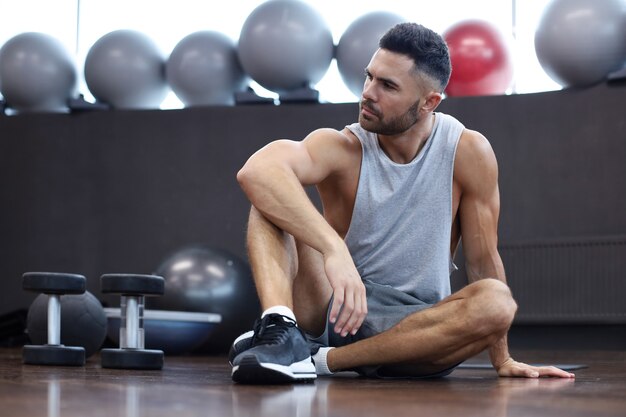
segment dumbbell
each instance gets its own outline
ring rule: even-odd
[[[82,275],[63,273],[41,272],[30,272],[23,274],[22,285],[24,290],[40,292],[48,295],[47,316],[47,330],[48,336],[46,345],[24,345],[23,350],[23,363],[39,365],[54,365],[81,366],[85,364],[85,348],[76,346],[65,346],[60,344],[61,326],[61,306],[60,297],[65,294],[81,294],[85,292],[86,278]]]
[[[102,349],[101,354],[101,364],[103,368],[132,369],[159,369],[163,368],[164,354],[162,350],[150,350],[144,349],[144,337],[143,320],[144,296],[159,296],[164,294],[164,277],[153,275],[127,274],[106,274],[101,276],[101,293],[121,294],[120,341],[120,349]]]

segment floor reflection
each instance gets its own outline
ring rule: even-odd
[[[232,388],[233,415],[239,417],[250,416],[250,410],[255,410],[253,415],[274,417],[285,416],[308,417],[313,416],[361,416],[374,414],[400,416],[416,416],[439,415],[444,406],[448,416],[485,416],[512,417],[520,414],[524,407],[529,406],[529,400],[536,393],[544,396],[551,392],[567,389],[574,386],[575,381],[567,379],[541,379],[481,378],[462,384],[455,383],[450,379],[445,378],[427,381],[395,381],[387,383],[374,382],[362,379],[330,378],[318,378],[313,384],[285,386],[257,387],[252,391],[248,387],[236,385]]]
[[[47,409],[47,417],[74,416],[132,417],[155,416],[181,417],[186,416],[285,417],[362,417],[367,415],[414,416],[513,417],[532,414],[541,409],[544,416],[562,415],[564,404],[554,399],[563,398],[563,391],[573,389],[564,397],[576,399],[573,379],[516,379],[476,374],[459,377],[452,376],[435,380],[403,380],[385,381],[346,377],[319,378],[313,383],[304,384],[260,386],[240,385],[206,374],[185,380],[183,374],[162,381],[160,373],[144,375],[115,374],[82,376],[49,373],[33,385],[33,403],[29,406],[35,415],[43,415]]]

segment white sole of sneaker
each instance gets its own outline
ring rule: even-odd
[[[315,367],[310,357],[309,358],[299,362],[294,363],[289,366],[285,366],[272,363],[261,363],[260,365],[265,368],[273,370],[290,376],[295,379],[313,379],[317,377]]]
[[[232,368],[232,377],[235,382],[250,383],[278,383],[302,381],[310,381],[317,377],[314,365],[310,357],[304,360],[288,365],[281,365],[273,363],[262,363],[257,360],[255,356],[251,355],[248,357],[243,358],[240,364]]]

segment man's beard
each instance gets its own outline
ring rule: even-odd
[[[371,112],[378,118],[369,120],[364,117],[362,113],[359,113],[359,124],[366,130],[375,133],[387,136],[397,135],[406,131],[414,125],[420,120],[418,109],[419,105],[419,100],[414,103],[405,113],[399,116],[395,117],[388,121],[383,120],[381,113],[377,109],[372,106],[370,101],[364,98],[360,103],[360,108],[366,107]]]

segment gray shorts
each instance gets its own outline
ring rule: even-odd
[[[368,314],[359,331],[354,335],[343,337],[333,331],[334,326],[329,320],[329,316],[332,300],[329,304],[327,315],[326,327],[323,333],[318,337],[308,336],[310,342],[329,347],[338,347],[347,345],[373,336],[387,330],[409,315],[430,308],[433,304],[426,303],[408,294],[394,288],[364,280],[366,291]],[[434,378],[446,376],[454,370],[455,366],[434,374],[424,374],[406,367],[398,366],[382,366],[360,367],[352,370],[363,376],[377,378]]]

